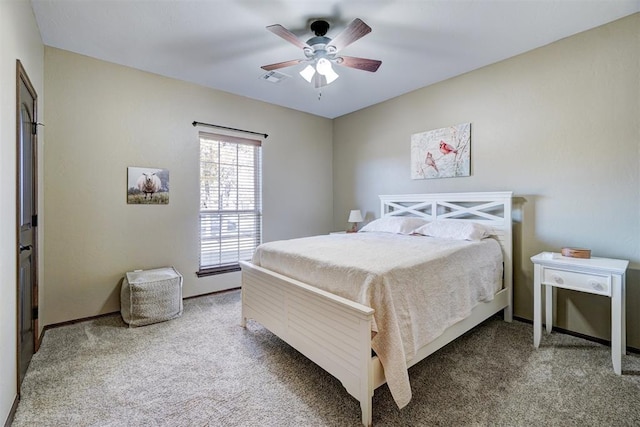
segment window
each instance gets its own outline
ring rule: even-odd
[[[210,133],[200,132],[200,261],[199,276],[239,270],[239,260],[250,260],[256,248],[261,242],[261,141]]]

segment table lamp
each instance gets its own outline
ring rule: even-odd
[[[358,223],[363,221],[363,218],[361,213],[360,210],[351,210],[349,215],[348,222],[352,223],[352,228],[346,231],[350,233],[357,232],[357,225]]]

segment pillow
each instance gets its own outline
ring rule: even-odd
[[[446,220],[441,220],[428,223],[414,230],[414,233],[434,237],[459,240],[480,240],[493,234],[491,228],[475,222],[468,221]]]
[[[419,217],[397,217],[391,216],[377,219],[372,221],[361,228],[359,232],[383,232],[401,234],[412,234],[416,228],[427,224],[427,220]]]

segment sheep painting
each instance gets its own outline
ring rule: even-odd
[[[128,174],[127,197],[127,203],[132,204],[168,204],[169,198],[169,171],[166,169],[158,169],[135,167],[128,167]]]
[[[144,195],[146,201],[148,195],[150,201],[153,197],[153,194],[159,192],[161,188],[161,183],[160,179],[156,175],[156,173],[144,173],[137,179],[137,187]]]

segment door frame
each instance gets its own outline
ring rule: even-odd
[[[33,99],[32,133],[33,137],[32,160],[33,210],[37,218],[38,214],[38,162],[37,107],[38,101],[37,94],[19,58],[16,62],[16,206],[16,281],[16,327],[17,331],[16,340],[16,353],[17,369],[16,376],[18,397],[20,394],[20,377],[21,363],[20,328],[22,309],[20,302],[20,225],[21,221],[20,196],[20,173],[22,168],[20,156],[21,143],[20,136],[21,119],[20,114],[20,84],[24,84]],[[36,223],[32,225],[33,229],[32,255],[33,263],[32,271],[33,277],[32,299],[31,303],[34,353],[39,349],[38,325],[38,248],[38,234],[37,219],[35,219]]]

